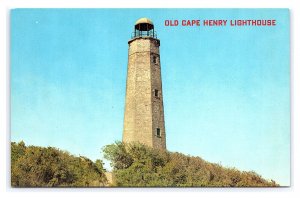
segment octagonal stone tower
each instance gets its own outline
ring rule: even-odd
[[[154,26],[151,20],[146,18],[141,18],[135,23],[132,39],[128,41],[129,46],[128,57],[128,63],[125,108],[124,123],[123,138],[123,142],[138,142],[156,149],[166,149],[166,138],[164,118],[163,100],[161,74],[160,56],[159,52],[160,40],[158,39],[154,30]]]

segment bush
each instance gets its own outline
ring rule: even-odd
[[[115,144],[108,145],[103,148],[104,156],[107,159],[111,161],[111,165],[115,176],[115,186],[123,186],[142,187],[153,186],[190,187],[194,186],[213,187],[231,187],[254,186],[279,186],[273,181],[267,181],[254,172],[242,172],[234,168],[225,168],[217,164],[207,162],[199,157],[194,157],[175,152],[175,153],[153,149],[141,144],[125,144],[117,141]]]
[[[106,178],[104,174],[103,164],[101,160],[97,160],[95,163],[85,157],[76,157],[66,152],[53,147],[46,147],[48,148],[33,146],[25,146],[24,142],[17,143],[13,142],[11,144],[11,185],[15,187],[46,187],[69,186],[83,187],[84,186],[104,186],[106,183]]]

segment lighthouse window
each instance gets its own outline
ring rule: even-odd
[[[156,65],[157,61],[157,57],[155,56],[153,56],[153,63],[155,63]]]
[[[161,137],[161,133],[160,128],[157,128],[156,131],[156,135],[159,137]]]
[[[158,91],[159,90],[155,89],[155,97],[158,97]]]

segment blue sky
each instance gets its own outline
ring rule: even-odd
[[[161,44],[160,48],[167,142],[168,150],[181,152],[187,154],[200,156],[208,161],[243,170],[252,170],[269,179],[273,179],[283,185],[290,185],[290,80],[289,11],[284,9],[76,9],[16,9],[11,12],[11,141],[24,140],[26,144],[57,147],[77,155],[84,155],[94,160],[103,156],[100,152],[102,147],[122,138],[126,80],[128,44],[135,21],[143,16],[153,20]],[[165,19],[228,19],[277,19],[277,25],[272,27],[164,27]]]

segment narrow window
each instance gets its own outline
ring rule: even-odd
[[[161,133],[160,128],[157,128],[156,131],[156,135],[159,137],[161,137]]]
[[[155,56],[153,56],[153,63],[155,63],[156,65],[157,61],[157,57]]]
[[[158,97],[158,91],[159,90],[155,89],[155,97]]]

